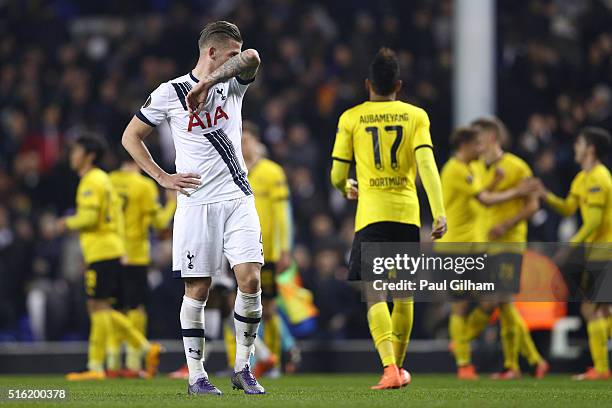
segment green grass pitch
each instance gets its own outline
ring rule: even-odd
[[[339,406],[362,407],[398,407],[409,406],[421,408],[459,406],[482,407],[546,407],[585,406],[589,407],[612,406],[612,381],[580,383],[571,381],[568,376],[552,375],[542,380],[527,378],[510,382],[496,382],[486,379],[474,382],[460,382],[450,375],[423,374],[414,376],[412,384],[400,390],[370,391],[369,386],[376,382],[378,377],[374,375],[329,375],[321,374],[287,376],[277,380],[265,379],[261,381],[269,394],[258,396],[247,396],[231,389],[228,378],[212,378],[213,382],[225,393],[220,397],[186,396],[186,381],[159,378],[154,380],[109,380],[94,382],[70,383],[57,376],[0,376],[0,406],[89,407],[211,407],[324,407]],[[68,389],[68,400],[12,402],[5,399],[9,388],[29,389]]]

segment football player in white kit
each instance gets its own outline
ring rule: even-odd
[[[247,178],[247,170],[241,151],[241,113],[242,101],[249,84],[254,80],[260,63],[258,52],[253,49],[242,50],[242,37],[236,25],[221,20],[206,25],[199,36],[199,59],[195,68],[187,74],[164,83],[155,89],[126,128],[122,140],[123,145],[140,167],[165,188],[179,191],[173,231],[173,275],[184,280],[185,290],[180,315],[184,347],[189,373],[188,393],[222,395],[221,391],[209,382],[204,366],[204,312],[212,277],[221,274],[224,256],[234,271],[238,286],[234,314],[237,348],[232,386],[249,394],[264,394],[265,390],[254,377],[249,366],[249,362],[262,313],[260,274],[263,258],[260,224],[254,203],[254,197]],[[165,120],[170,125],[176,151],[176,174],[168,174],[155,163],[143,141],[153,128]]]

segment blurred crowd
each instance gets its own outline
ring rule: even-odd
[[[240,27],[246,46],[259,50],[262,67],[245,100],[243,117],[260,125],[269,156],[283,165],[290,183],[295,226],[295,257],[306,286],[312,290],[321,313],[316,336],[323,338],[368,337],[361,296],[345,284],[347,252],[353,236],[353,208],[329,185],[330,154],[339,113],[366,98],[364,82],[370,57],[382,44],[394,48],[399,54],[403,84],[402,99],[427,109],[439,166],[449,157],[448,136],[451,130],[453,0],[308,1],[288,0],[194,0],[183,2],[156,0],[90,2],[71,0],[39,2],[19,1],[1,2],[0,63],[0,340],[84,338],[87,321],[82,290],[82,262],[75,236],[59,237],[54,228],[56,216],[72,211],[78,178],[67,165],[67,147],[80,133],[96,133],[106,138],[112,147],[103,164],[108,170],[115,169],[123,128],[158,83],[187,73],[196,63],[198,33],[207,21],[226,18]],[[578,129],[587,124],[612,127],[612,0],[499,0],[497,9],[498,29],[497,110],[513,134],[508,148],[527,159],[535,171],[553,191],[564,194],[577,169],[573,163],[572,143]],[[178,331],[176,313],[182,287],[170,278],[169,231],[154,237],[155,257],[149,283],[154,290],[149,303],[151,336],[173,338]],[[147,142],[156,160],[168,171],[173,171],[174,150],[168,128],[160,126]],[[543,209],[532,219],[531,239],[554,242],[564,235],[558,219]],[[416,321],[415,336],[432,336],[445,327],[436,309],[420,305],[431,316],[426,327]],[[423,225],[429,225],[427,209]],[[176,303],[176,309],[160,306]]]

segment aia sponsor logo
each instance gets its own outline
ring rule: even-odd
[[[194,127],[200,127],[203,129],[209,128],[217,125],[221,119],[227,120],[230,118],[225,111],[220,107],[222,106],[217,106],[213,114],[209,112],[202,112],[198,115],[194,115],[189,118],[188,131],[191,132]]]

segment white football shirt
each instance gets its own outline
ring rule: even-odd
[[[247,178],[247,170],[241,150],[242,118],[241,113],[243,97],[252,79],[246,81],[236,77],[225,82],[216,84],[209,90],[203,110],[198,116],[190,117],[186,102],[186,96],[189,91],[199,80],[190,73],[164,83],[154,90],[136,115],[143,122],[153,127],[166,120],[170,127],[176,151],[175,165],[177,173],[195,173],[201,175],[201,186],[196,189],[186,189],[191,193],[189,197],[179,193],[177,205],[182,207],[205,204],[235,199],[253,194]]]

